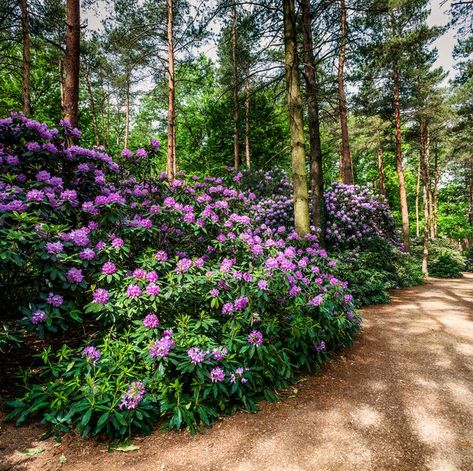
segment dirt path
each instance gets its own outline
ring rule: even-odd
[[[459,280],[434,280],[423,286],[395,292],[389,305],[367,307],[364,311],[364,332],[360,341],[347,355],[330,363],[322,375],[310,377],[296,386],[299,393],[277,404],[263,404],[258,414],[241,413],[223,419],[205,434],[194,438],[186,433],[158,433],[134,443],[140,446],[140,451],[125,453],[108,453],[105,445],[88,442],[69,436],[60,446],[52,441],[39,442],[35,439],[41,432],[40,427],[14,428],[2,425],[0,431],[0,470],[50,470],[61,469],[79,471],[108,470],[249,470],[319,471],[372,470],[436,470],[440,471],[473,470],[473,274]],[[38,446],[46,450],[33,458],[20,458],[15,451]],[[67,460],[60,469],[61,455]]]

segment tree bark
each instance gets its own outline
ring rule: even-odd
[[[347,106],[344,81],[344,72],[347,38],[347,12],[345,2],[345,0],[340,0],[340,21],[341,31],[339,55],[337,76],[338,86],[339,116],[340,120],[341,134],[342,168],[341,170],[343,183],[348,184],[353,184],[354,180],[349,141],[347,110]]]
[[[89,96],[90,110],[91,114],[95,140],[95,145],[98,146],[100,145],[99,130],[94,97],[92,87],[90,82],[89,71],[87,65],[84,70],[85,71],[84,76],[86,84],[87,91]]]
[[[468,168],[469,180],[469,219],[470,229],[473,229],[473,156],[472,156],[467,164]],[[469,238],[469,247],[473,247],[473,233]]]
[[[429,190],[429,181],[426,149],[427,145],[425,135],[425,124],[421,119],[420,126],[420,159],[423,188],[424,225],[423,242],[422,271],[427,278],[428,274],[429,246],[430,215],[429,210],[429,196],[428,198]]]
[[[22,107],[23,113],[27,116],[31,115],[30,86],[30,69],[31,65],[30,58],[30,42],[29,23],[28,4],[27,0],[20,0],[22,30],[22,45],[23,51],[22,74]]]
[[[61,111],[63,115],[64,113],[64,63],[62,59],[63,58],[59,58],[58,63],[60,86],[60,101]]]
[[[378,134],[378,142],[377,153],[378,167],[379,187],[381,195],[386,196],[385,184],[384,171],[384,166],[383,151],[380,137]]]
[[[236,29],[237,25],[237,21],[236,0],[232,0],[232,28],[231,32],[232,50],[232,68],[233,90],[233,113],[234,135],[234,168],[238,169],[240,165],[239,144],[239,116],[238,93],[238,81],[237,58],[237,33]]]
[[[130,79],[128,74],[127,76],[126,82],[125,99],[125,129],[124,148],[128,148],[129,140],[130,118]]]
[[[394,64],[393,69],[394,95],[395,127],[396,155],[396,169],[398,178],[400,195],[400,203],[402,223],[402,233],[404,246],[407,252],[411,251],[410,250],[409,219],[408,211],[407,196],[404,174],[402,159],[401,123],[400,110],[399,83],[399,73],[397,64]]]
[[[438,156],[438,152],[437,147],[435,147],[434,156],[434,177],[433,200],[433,218],[434,236],[436,239],[438,230],[437,228],[438,224],[438,183],[439,179]]]
[[[308,117],[309,137],[310,186],[311,188],[311,223],[320,230],[320,239],[323,245],[323,242],[325,233],[323,211],[323,166],[321,142],[319,113],[318,94],[315,65],[315,59],[313,51],[312,16],[310,5],[310,0],[301,0],[302,9],[303,29],[304,63],[304,74],[306,85]]]
[[[249,67],[247,70],[245,88],[246,95],[245,96],[245,154],[246,166],[248,170],[251,168],[251,164],[250,141],[250,119],[249,121],[250,115],[250,72]]]
[[[64,118],[74,127],[78,127],[78,111],[79,89],[80,44],[80,0],[66,0],[66,40],[65,63],[64,100]]]
[[[420,236],[420,226],[419,201],[420,197],[421,179],[421,156],[419,155],[418,165],[417,172],[416,193],[415,207],[416,223],[416,237],[419,238]]]
[[[168,50],[168,73],[169,77],[168,84],[168,131],[167,136],[168,140],[167,147],[167,175],[170,180],[174,180],[176,173],[176,145],[175,112],[175,82],[174,59],[173,28],[174,24],[173,13],[173,4],[172,0],[167,0],[168,10],[167,28]]]
[[[292,177],[294,196],[294,217],[295,229],[298,234],[302,236],[309,232],[309,213],[307,179],[305,160],[304,135],[302,107],[298,66],[294,0],[283,0],[284,26],[285,60],[285,68],[287,84],[289,113],[290,117],[291,147]]]
[[[427,195],[428,199],[429,221],[429,226],[430,236],[433,240],[435,238],[433,226],[433,198],[431,184],[431,178],[430,155],[431,142],[430,137],[430,130],[428,126],[429,125],[425,125],[425,161],[427,181]]]

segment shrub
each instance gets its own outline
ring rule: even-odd
[[[461,251],[447,239],[439,238],[429,242],[429,262],[428,264],[429,276],[441,278],[458,278],[462,276],[461,272],[465,269],[465,260],[461,253]],[[413,245],[413,254],[418,260],[420,265],[422,258],[422,245],[421,241],[415,241]]]
[[[340,183],[334,183],[331,188],[326,191],[324,196],[326,219],[326,242],[337,249],[361,247],[368,248],[374,240],[382,240],[395,247],[403,248],[400,239],[400,235],[395,223],[394,218],[385,200],[380,196],[373,195],[368,188]]]
[[[2,213],[1,273],[24,271],[28,296],[9,299],[10,307],[20,303],[24,326],[48,338],[56,332],[83,323],[89,338],[79,349],[71,345],[45,350],[40,377],[28,380],[25,396],[11,404],[18,424],[34,415],[60,432],[76,428],[85,435],[106,433],[112,437],[139,431],[147,432],[157,420],[164,420],[171,427],[208,425],[212,419],[241,405],[253,411],[257,397],[273,398],[273,389],[290,384],[297,370],[314,368],[328,353],[351,343],[359,328],[360,319],[355,313],[347,284],[334,275],[335,266],[312,233],[302,239],[290,229],[266,224],[265,210],[257,207],[254,193],[239,189],[240,176],[179,178],[169,183],[164,174],[156,179],[146,179],[159,146],[153,141],[148,148],[122,152],[121,168],[100,150],[64,147],[65,136],[79,133],[64,123],[62,132],[51,130],[18,114],[0,122]],[[12,291],[15,279],[5,279]]]
[[[465,262],[465,271],[469,272],[473,272],[473,248],[470,248],[466,250],[464,254]]]

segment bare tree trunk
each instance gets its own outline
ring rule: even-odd
[[[429,184],[426,148],[425,129],[425,125],[421,119],[420,126],[420,158],[423,189],[424,224],[423,239],[422,271],[427,278],[428,274],[429,246],[429,236],[430,222],[428,190]]]
[[[64,64],[62,58],[59,58],[58,63],[60,86],[60,101],[61,111],[63,115],[64,113],[64,95],[65,97],[64,90]]]
[[[433,216],[434,238],[438,237],[437,236],[438,216],[438,183],[439,179],[438,156],[438,150],[436,145],[434,155],[434,177],[433,200]]]
[[[250,114],[250,71],[248,66],[246,77],[245,90],[246,94],[245,99],[245,154],[246,164],[247,170],[251,168],[250,142],[250,120],[249,122]]]
[[[400,203],[402,222],[402,232],[404,247],[409,253],[410,249],[409,221],[407,196],[402,159],[401,136],[400,98],[399,97],[399,73],[397,64],[394,64],[393,69],[394,93],[395,125],[396,155],[396,169],[398,177],[400,194]]]
[[[22,64],[22,109],[24,114],[28,116],[31,115],[30,90],[30,42],[29,25],[28,4],[27,0],[20,0],[22,30],[23,63]]]
[[[237,58],[237,34],[236,29],[237,25],[237,21],[236,0],[232,0],[232,28],[231,32],[232,48],[232,56],[233,102],[233,113],[234,135],[234,165],[235,169],[238,169],[240,165],[239,144],[239,131],[238,127],[239,121],[238,89],[238,81]]]
[[[344,82],[344,71],[347,37],[347,12],[345,2],[345,0],[340,0],[340,20],[341,32],[340,43],[337,78],[338,82],[338,90],[339,112],[341,132],[342,164],[342,181],[346,184],[354,184],[353,170],[350,151],[347,112],[347,107]]]
[[[469,177],[469,223],[472,229],[473,227],[473,156],[472,156],[467,164],[469,172],[468,171]],[[473,248],[473,233],[469,238],[469,246]]]
[[[306,85],[308,115],[309,137],[310,184],[311,190],[311,221],[314,226],[320,228],[320,239],[323,244],[325,234],[323,212],[323,167],[321,142],[317,82],[316,81],[315,60],[313,50],[312,21],[312,14],[310,6],[310,0],[301,0],[302,9],[303,27],[304,63],[304,74]]]
[[[429,225],[430,236],[433,240],[435,237],[433,225],[433,198],[431,184],[430,152],[431,145],[430,134],[430,130],[427,124],[425,127],[426,136],[425,145],[425,159],[427,182],[428,210],[429,210]]]
[[[110,141],[111,135],[111,118],[110,120],[111,110],[110,97],[108,93],[107,95],[106,101],[107,105],[107,116],[106,129],[107,143],[109,143],[110,145],[111,139]]]
[[[294,196],[294,217],[295,229],[298,234],[302,236],[309,232],[309,213],[307,179],[305,160],[304,135],[302,106],[298,65],[295,18],[294,0],[283,0],[285,57],[285,67],[288,95],[288,101],[290,120],[291,143],[292,176]]]
[[[78,111],[79,89],[80,44],[80,0],[66,0],[66,40],[65,63],[64,101],[64,118],[74,127],[78,127]]]
[[[385,184],[384,171],[384,166],[383,151],[380,137],[378,134],[377,161],[378,159],[378,168],[379,186],[381,195],[386,196]]]
[[[130,118],[130,78],[128,74],[126,81],[125,100],[125,129],[124,148],[128,148],[129,140]]]
[[[420,223],[419,204],[420,195],[421,173],[422,170],[421,165],[421,156],[419,156],[417,173],[416,194],[415,206],[416,222],[416,238],[420,237]]]
[[[173,30],[174,23],[173,16],[173,4],[172,0],[167,0],[168,10],[167,28],[168,50],[168,72],[169,76],[168,85],[168,127],[167,160],[167,174],[169,179],[174,180],[176,173],[176,160],[175,117],[175,82],[174,59]]]
[[[89,71],[87,65],[84,69],[84,76],[87,90],[89,98],[90,108],[94,133],[96,147],[100,145],[99,131],[97,117],[94,97],[92,87],[90,82]]]

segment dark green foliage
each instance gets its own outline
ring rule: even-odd
[[[459,278],[463,275],[461,273],[465,268],[465,260],[460,250],[449,240],[440,238],[429,242],[429,262],[428,266],[429,276],[440,278]],[[422,258],[422,245],[418,240],[413,247],[413,254],[420,265]]]

